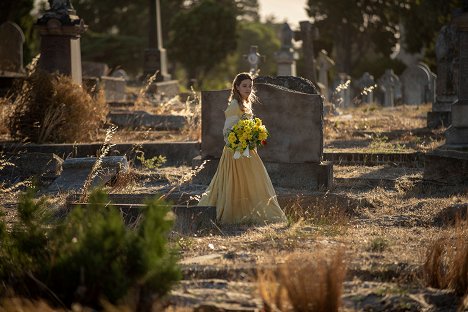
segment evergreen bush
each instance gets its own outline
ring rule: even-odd
[[[99,190],[90,194],[89,205],[75,208],[64,220],[54,221],[47,212],[46,200],[35,201],[33,192],[29,191],[22,197],[18,205],[19,221],[8,231],[4,222],[0,222],[0,278],[3,282],[3,295],[9,288],[18,295],[45,299],[54,304],[60,303],[69,307],[72,303],[77,302],[90,307],[99,307],[102,299],[115,304],[131,291],[138,293],[140,301],[163,296],[180,277],[180,273],[174,252],[167,247],[167,234],[172,226],[168,205],[161,201],[150,201],[146,204],[140,224],[134,229],[127,228],[118,210],[110,204],[106,194]]]

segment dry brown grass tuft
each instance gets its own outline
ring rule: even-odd
[[[462,296],[468,294],[468,223],[465,221],[458,221],[452,233],[438,239],[431,244],[428,249],[425,263],[424,264],[424,275],[427,285],[437,288],[446,288],[454,290],[457,295]]]
[[[82,142],[93,139],[99,129],[104,122],[108,111],[107,106],[102,95],[95,100],[80,86],[73,83],[70,77],[54,74],[50,74],[40,71],[36,71],[29,76],[22,85],[15,91],[14,110],[9,123],[10,132],[13,138],[39,143],[50,142],[58,143],[69,142]]]
[[[344,251],[341,249],[331,255],[322,251],[320,251],[314,254],[300,253],[291,254],[283,264],[279,265],[277,272],[264,273],[260,274],[258,279],[260,294],[263,301],[266,311],[296,311],[300,312],[305,311],[338,311],[341,304],[342,285],[345,277],[346,269],[344,261]]]

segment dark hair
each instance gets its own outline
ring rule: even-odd
[[[231,92],[228,100],[229,102],[234,99],[236,99],[239,105],[240,109],[244,112],[246,107],[245,106],[242,97],[236,87],[238,87],[242,81],[247,80],[247,79],[252,81],[253,84],[253,78],[250,73],[244,72],[240,72],[242,73],[237,74],[232,83]],[[253,87],[252,86],[252,90],[250,96],[249,94],[248,102],[252,103],[256,101],[255,91]]]

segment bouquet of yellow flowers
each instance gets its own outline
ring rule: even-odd
[[[237,159],[241,157],[241,156],[250,157],[249,150],[252,150],[261,145],[266,145],[266,140],[268,137],[269,133],[265,126],[259,118],[255,118],[253,119],[241,119],[233,126],[228,134],[227,141],[227,146],[234,151],[234,158]]]

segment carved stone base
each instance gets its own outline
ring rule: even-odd
[[[266,168],[273,184],[276,187],[307,190],[330,189],[333,184],[333,167],[331,162],[313,163],[281,163],[263,162]],[[192,167],[196,168],[203,164],[203,168],[194,176],[192,182],[196,184],[208,185],[215,173],[219,163],[219,159],[203,159],[201,155],[193,158]]]
[[[452,125],[447,129],[445,133],[446,139],[446,144],[449,145],[464,146],[468,147],[468,127],[455,127]]]

